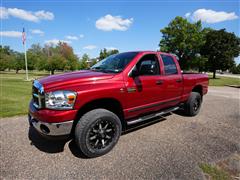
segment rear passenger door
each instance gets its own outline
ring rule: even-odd
[[[180,98],[182,94],[183,86],[182,74],[181,73],[178,69],[176,63],[177,60],[170,55],[164,54],[160,54],[160,56],[163,62],[164,67],[163,78],[164,84],[163,84],[165,91],[165,101],[166,101],[168,105],[172,105],[177,104],[180,102]]]

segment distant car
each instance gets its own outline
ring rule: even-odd
[[[88,157],[96,157],[107,153],[115,146],[122,132],[126,130],[130,126],[176,110],[183,107],[186,114],[190,116],[196,116],[200,109],[203,97],[208,91],[208,76],[205,74],[200,74],[182,73],[177,60],[173,55],[161,52],[143,51],[139,52],[126,52],[110,56],[94,65],[90,70],[86,70],[50,76],[33,81],[32,98],[29,107],[29,122],[41,135],[55,137],[65,135],[74,135],[76,143],[80,150]]]

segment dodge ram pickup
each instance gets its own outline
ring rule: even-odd
[[[128,52],[112,55],[94,65],[88,70],[84,70],[45,77],[38,80],[34,80],[32,88],[32,99],[29,106],[29,121],[31,126],[44,136],[50,137],[69,136],[74,138],[77,145],[84,154],[89,157],[96,157],[107,153],[115,146],[122,132],[135,125],[146,120],[151,121],[154,117],[158,117],[176,110],[182,108],[184,113],[189,116],[193,116],[197,115],[200,109],[203,97],[208,92],[208,76],[205,74],[198,74],[182,73],[181,69],[175,56],[167,53],[150,51],[139,51],[137,52]]]

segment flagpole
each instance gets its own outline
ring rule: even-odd
[[[26,74],[26,80],[28,81],[29,80],[28,77],[28,68],[27,63],[28,65],[27,61],[27,57],[26,46],[26,40],[24,44],[25,56],[25,60]]]
[[[25,53],[24,51],[25,55],[25,61],[26,75],[26,80],[28,81],[29,80],[28,77],[28,68],[27,63],[28,65],[27,61],[27,57],[26,44],[26,35],[24,27],[23,29],[22,36],[22,40],[24,47],[24,49]]]

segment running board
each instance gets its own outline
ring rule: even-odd
[[[179,109],[178,105],[177,107],[170,108],[156,113],[144,116],[137,119],[133,120],[127,122],[127,125],[131,125],[145,121],[156,117],[161,116],[168,113],[175,111]]]

